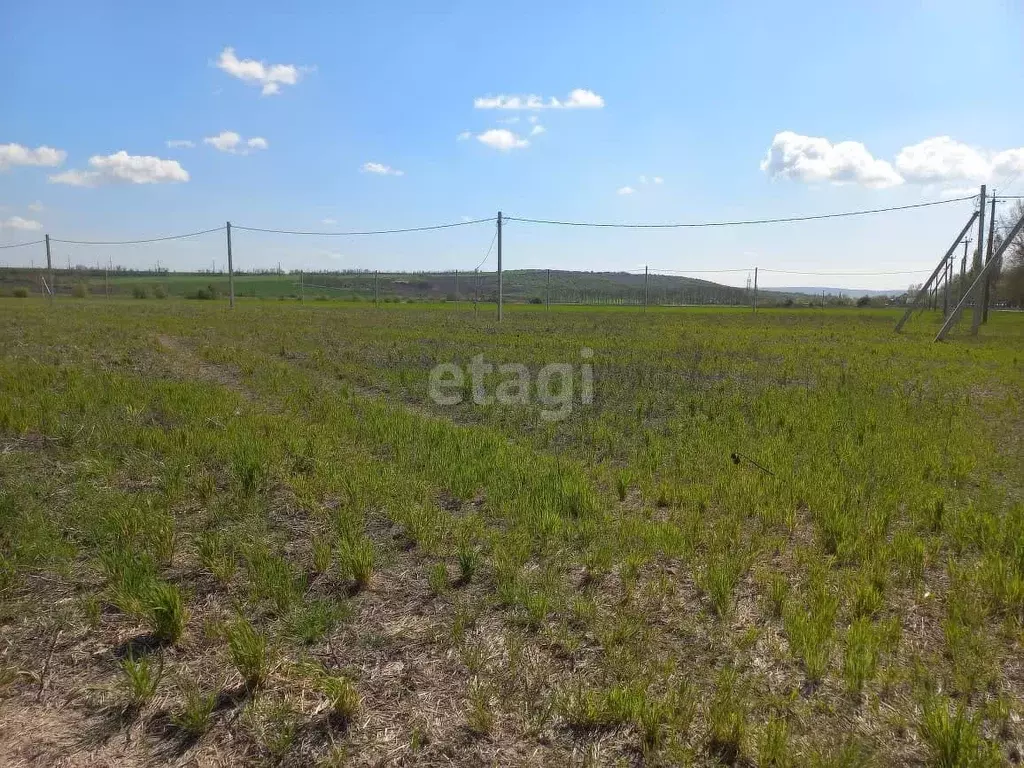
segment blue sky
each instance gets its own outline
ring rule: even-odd
[[[211,228],[226,221],[258,227],[327,230],[413,226],[495,215],[622,222],[696,221],[795,215],[906,204],[973,193],[981,182],[1011,193],[1024,189],[1024,103],[1011,95],[1024,79],[1024,11],[1019,3],[979,1],[970,5],[949,2],[763,3],[525,3],[503,7],[474,3],[299,3],[287,12],[260,3],[10,3],[0,33],[0,65],[7,74],[0,91],[0,244],[36,239],[44,232],[65,239],[121,239]],[[971,202],[849,220],[730,229],[655,231],[568,230],[516,223],[504,236],[506,268],[633,269],[644,265],[681,271],[755,266],[810,271],[892,271],[933,266],[969,213]],[[236,264],[241,267],[471,269],[484,257],[493,230],[480,225],[435,232],[372,238],[299,238],[236,232]],[[180,242],[116,248],[59,245],[58,260],[199,268],[225,260],[222,235]],[[761,283],[901,287],[914,276],[826,277],[764,273]],[[561,106],[540,109],[480,108],[531,94]],[[43,251],[35,247],[0,251],[0,262],[40,260]]]

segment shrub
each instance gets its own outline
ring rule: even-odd
[[[27,288],[23,287],[16,287],[13,291],[13,296],[16,298],[27,298],[29,294]]]
[[[544,303],[542,299],[538,297],[532,297],[529,299],[529,303],[533,305],[540,305]]]
[[[148,299],[148,293],[147,289],[143,286],[137,286],[139,285],[133,287],[132,294],[135,299]]]
[[[85,283],[76,283],[72,288],[72,296],[75,298],[85,298],[88,293],[88,289]]]
[[[154,298],[159,299],[167,299],[167,293],[164,287],[158,285],[153,288],[153,294]]]

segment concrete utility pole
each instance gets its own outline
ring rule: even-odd
[[[379,295],[378,290],[378,272],[376,269],[374,272],[374,280],[373,284],[374,290],[374,305],[378,307],[378,299]]]
[[[233,310],[235,303],[234,283],[233,272],[233,261],[231,235],[231,225],[229,220],[226,224],[227,255],[228,261],[229,285],[229,307]]]
[[[300,270],[300,301],[304,302],[304,274],[302,270]]]
[[[546,309],[550,311],[550,269],[547,269],[546,276],[546,295],[545,299]]]
[[[993,255],[995,221],[996,223],[995,208],[997,200],[993,195],[990,204],[990,210],[989,229],[985,262],[987,266]],[[991,271],[986,278],[982,290],[982,302],[983,308],[982,323],[987,323],[990,297],[990,289],[992,280]]]
[[[649,298],[649,265],[645,265],[645,271],[644,294],[644,311],[646,312],[648,306]]]
[[[498,283],[498,319],[500,323],[503,319],[503,284],[502,261],[502,213],[500,210],[497,215],[497,261]]]
[[[45,246],[47,261],[47,269],[49,281],[48,291],[50,304],[52,304],[54,296],[55,288],[52,265],[50,241],[50,237],[47,233],[45,236]]]
[[[754,279],[753,302],[753,312],[756,313],[757,309],[758,278],[758,269],[759,268],[755,267]]]
[[[454,273],[454,287],[455,297],[456,309],[458,309],[459,299],[458,276],[458,270],[456,269]]]
[[[979,209],[979,226],[977,240],[977,248],[975,253],[972,274],[980,272],[983,266],[983,247],[985,236],[986,195],[987,191],[986,185],[982,185],[980,190]],[[977,335],[978,329],[982,321],[983,311],[982,305],[983,287],[979,286],[972,296],[973,304],[971,331],[972,335]]]
[[[975,278],[967,293],[972,293],[979,288],[988,274],[1000,261],[1014,239],[1024,228],[1024,216],[1021,216],[1011,230],[1002,244],[995,253],[991,261],[982,267],[981,271]],[[957,307],[951,312],[936,337],[934,341],[943,341],[948,332],[957,320],[961,311],[967,300],[966,292]]]

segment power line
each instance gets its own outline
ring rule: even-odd
[[[639,224],[580,222],[527,218],[510,216],[506,220],[527,223],[565,226],[605,228],[650,229],[699,228],[785,223],[858,216],[936,206],[976,199],[977,195],[883,208],[824,214],[766,219],[686,223]]]
[[[482,218],[473,220],[450,223],[417,227],[369,231],[353,231],[333,232],[284,230],[250,227],[232,224],[232,229],[266,233],[315,236],[361,236],[404,233],[437,230],[473,225],[494,220],[493,218]]]
[[[45,242],[44,240],[37,240],[35,241],[29,241],[17,243],[12,244],[0,245],[0,249],[5,249],[21,247],[32,245],[36,245],[41,244]]]
[[[120,245],[141,244],[166,241],[187,238],[225,230],[223,226],[205,230],[160,237],[145,239],[113,241],[90,241],[68,240],[50,237],[51,242],[82,245]]]
[[[652,273],[667,273],[683,275],[692,274],[702,274],[707,273],[711,274],[718,273],[728,273],[747,272],[751,271],[754,267],[744,268],[735,268],[712,270],[673,270],[650,267],[649,270]]]
[[[811,271],[800,271],[766,268],[761,267],[759,271],[782,274],[805,275],[828,276],[876,276],[899,275],[912,275],[930,272],[932,268],[926,268],[915,270],[893,271],[865,272],[833,272]]]
[[[490,255],[497,237],[497,226],[496,228],[489,247],[483,259],[473,270],[475,272],[486,262]]]

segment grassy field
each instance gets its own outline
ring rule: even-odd
[[[234,313],[216,302],[6,299],[0,301],[0,751],[8,764],[555,765],[996,765],[1020,761],[1024,737],[1024,315],[996,312],[978,337],[931,343],[940,318],[927,312],[896,336],[892,310],[585,309],[513,306],[502,325],[470,307],[241,301]],[[572,364],[577,387],[566,419],[542,419],[545,403],[473,405],[436,405],[427,395],[430,369],[439,362],[465,366],[480,353],[489,362],[523,364],[534,378],[545,363]],[[593,365],[593,403],[581,402],[582,365]],[[492,394],[507,376],[490,374],[484,388]]]
[[[645,290],[644,274],[569,271],[505,270],[503,288],[505,300],[514,303],[542,302],[550,297],[551,302],[602,305],[643,305]],[[227,274],[169,272],[160,274],[94,270],[83,267],[72,270],[56,270],[54,278],[58,295],[103,296],[149,298],[226,296],[230,288]],[[244,298],[275,299],[301,297],[312,300],[371,301],[375,295],[375,277],[372,271],[353,272],[256,274],[242,273],[234,275],[236,296]],[[457,281],[454,272],[379,273],[376,278],[376,296],[383,301],[473,301],[497,301],[497,273],[492,271],[479,273],[460,273]],[[748,290],[687,277],[651,274],[646,290],[651,305],[751,305],[751,294]],[[16,289],[42,295],[41,270],[0,267],[0,296],[11,295]],[[821,297],[761,289],[759,293],[760,304],[821,304]],[[859,296],[829,296],[829,304],[852,304]]]

